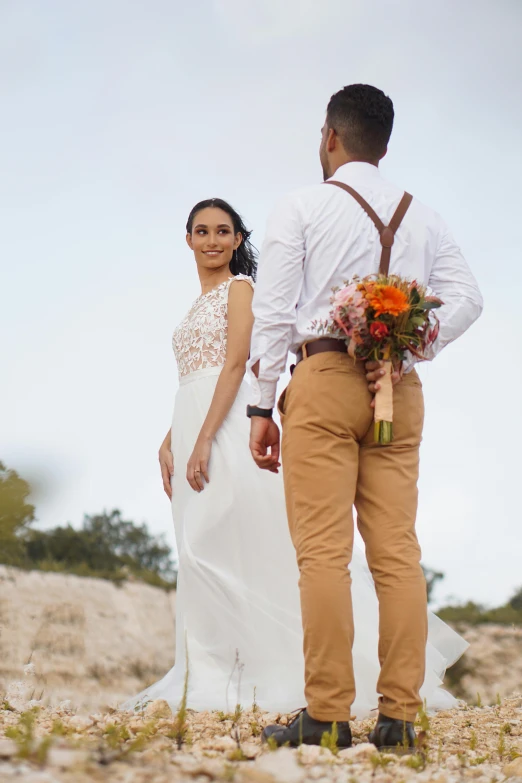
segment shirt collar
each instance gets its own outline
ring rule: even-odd
[[[378,167],[369,163],[361,161],[351,161],[339,167],[331,179],[337,179],[347,183],[354,180],[361,181],[378,178],[382,178]]]

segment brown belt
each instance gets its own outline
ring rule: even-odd
[[[291,366],[290,371],[292,373],[296,365],[305,358],[324,352],[334,352],[347,353],[348,349],[345,341],[337,338],[329,338],[325,337],[307,342],[296,352],[296,364]]]

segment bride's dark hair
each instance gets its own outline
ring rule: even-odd
[[[220,209],[227,213],[232,220],[235,234],[240,233],[242,236],[242,242],[234,253],[230,265],[230,269],[233,275],[243,274],[252,277],[255,281],[257,272],[257,258],[258,254],[257,250],[250,241],[250,237],[252,232],[247,229],[242,218],[239,214],[230,204],[223,200],[218,198],[213,198],[199,202],[192,208],[187,221],[186,230],[188,234],[192,233],[194,219],[196,214],[202,210],[211,207]]]

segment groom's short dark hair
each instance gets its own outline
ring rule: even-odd
[[[327,111],[327,125],[335,130],[341,141],[346,152],[356,156],[363,160],[373,161],[378,160],[384,155],[393,128],[394,112],[392,100],[380,90],[370,85],[354,84],[345,87],[333,96],[330,100]]]

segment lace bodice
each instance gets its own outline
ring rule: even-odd
[[[246,280],[253,286],[253,280],[247,275],[236,275],[205,294],[198,297],[183,320],[175,330],[172,341],[180,378],[199,369],[221,366],[225,363],[227,339],[227,316],[229,288],[234,280]]]

